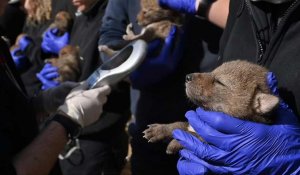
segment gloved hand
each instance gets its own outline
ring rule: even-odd
[[[57,28],[53,28],[55,29],[51,29],[47,30],[43,37],[43,42],[42,40],[41,46],[42,50],[46,53],[50,53],[58,55],[60,50],[68,44],[69,42],[70,37],[68,32],[66,32],[61,36],[57,36],[58,30]]]
[[[296,115],[282,101],[276,112],[277,120],[275,124],[269,125],[241,120],[219,112],[205,111],[199,107],[196,112],[190,111],[185,114],[189,122],[195,130],[207,143],[201,142],[193,136],[181,130],[175,130],[172,135],[186,148],[180,152],[181,158],[178,163],[178,169],[181,174],[197,174],[200,172],[203,174],[207,173],[222,174],[299,174],[300,170],[300,125]],[[269,73],[268,79],[271,89],[276,95],[276,82],[273,76]]]
[[[59,106],[63,104],[65,100],[65,97],[69,94],[72,89],[79,85],[79,83],[77,82],[71,82],[67,81],[62,83],[58,86],[44,91],[40,91],[42,92],[38,94],[38,96],[33,99],[33,106],[35,106],[36,111],[42,113],[48,113],[48,114],[56,112]]]
[[[20,49],[23,51],[25,51],[28,46],[33,42],[31,38],[28,36],[26,35],[24,36],[20,39],[18,44],[19,44]]]
[[[133,88],[140,89],[144,88],[159,82],[175,71],[182,56],[182,44],[181,40],[183,37],[183,31],[175,26],[172,26],[169,36],[165,40],[163,44],[160,40],[155,40],[151,42],[148,46],[148,53],[144,62],[140,65],[138,69],[133,72],[130,76],[131,83]],[[158,49],[161,49],[159,54],[153,55]]]
[[[193,15],[197,14],[196,13],[196,0],[159,0],[159,4],[161,7],[173,9],[173,10],[188,14]]]
[[[15,64],[17,69],[19,70],[24,68],[28,66],[29,65],[29,61],[27,57],[20,48],[15,48],[15,49],[11,51],[11,55]]]
[[[83,127],[87,126],[93,123],[98,119],[102,112],[103,106],[106,102],[107,100],[107,96],[110,92],[111,90],[109,86],[103,86],[98,88],[87,90],[86,90],[88,87],[87,83],[83,83],[83,84],[79,86],[72,90],[70,94],[66,97],[66,100],[64,104],[59,107],[58,111],[68,115],[71,119],[79,124]]]
[[[60,84],[59,82],[54,80],[55,78],[59,77],[58,68],[54,66],[53,67],[50,63],[46,63],[42,70],[38,73],[36,75],[37,78],[41,81],[42,85],[42,90],[46,90],[57,86]]]

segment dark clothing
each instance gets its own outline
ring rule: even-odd
[[[81,147],[81,151],[79,150],[72,154],[72,156],[66,160],[61,161],[61,166],[65,174],[73,175],[77,174],[81,175],[86,174],[119,174],[124,163],[127,152],[128,138],[125,132],[125,125],[130,116],[130,111],[129,106],[130,102],[129,95],[129,84],[123,82],[113,87],[113,92],[109,95],[107,103],[103,107],[103,113],[98,121],[92,125],[83,129],[79,140]],[[99,0],[87,13],[83,13],[75,18],[74,24],[71,34],[70,44],[73,45],[79,46],[80,50],[81,64],[81,70],[82,72],[79,78],[79,82],[85,80],[103,63],[99,56],[98,47],[98,42],[100,35],[99,28],[102,22],[102,18],[107,4],[107,0]],[[76,164],[72,162],[80,162]]]
[[[9,39],[11,45],[14,44],[17,37],[21,32],[22,34],[22,29],[25,23],[26,15],[23,9],[21,9],[22,5],[20,2],[17,2],[9,4],[6,7],[4,14],[0,16],[0,24],[1,28]]]
[[[15,174],[11,164],[12,158],[26,146],[30,143],[38,131],[36,121],[34,117],[35,116],[25,92],[24,87],[16,73],[16,69],[10,55],[9,50],[5,42],[0,38],[0,79],[1,83],[0,88],[0,94],[1,98],[0,105],[1,120],[0,125],[0,174]]]
[[[27,92],[29,96],[33,96],[39,91],[41,86],[41,82],[36,78],[36,73],[40,72],[44,65],[44,59],[48,58],[52,55],[45,54],[42,52],[41,47],[42,38],[44,33],[52,22],[56,14],[61,11],[66,11],[70,13],[70,14],[74,14],[74,8],[72,8],[72,3],[67,0],[59,0],[61,1],[52,0],[52,3],[51,20],[45,21],[38,24],[32,24],[26,23],[23,29],[23,33],[25,33],[29,35],[33,40],[33,44],[30,45],[26,50],[26,55],[27,57],[30,61],[31,65],[29,69],[24,72],[23,71],[21,76],[26,88]]]
[[[247,0],[242,1],[230,1],[230,12],[227,24],[220,47],[220,53],[221,57],[220,62],[223,62],[235,59],[244,59],[265,66],[275,73],[279,83],[278,84],[280,96],[284,101],[288,103],[291,108],[300,116],[300,81],[300,63],[299,59],[300,55],[299,47],[300,39],[300,1],[294,1],[290,3],[278,5],[277,6],[262,2],[251,2]]]
[[[79,46],[80,50],[81,64],[81,74],[79,78],[79,82],[80,81],[86,80],[91,73],[103,63],[99,57],[98,44],[97,44],[100,34],[98,29],[102,22],[102,18],[107,4],[106,0],[103,1],[99,1],[91,10],[76,17],[74,23],[71,33],[70,44],[73,45]]]
[[[131,93],[132,99],[132,111],[135,117],[135,122],[129,126],[129,132],[132,137],[131,143],[132,149],[132,153],[131,162],[133,175],[169,175],[178,174],[176,164],[178,159],[177,155],[171,156],[166,154],[166,147],[167,143],[149,143],[143,136],[143,132],[149,124],[158,123],[171,123],[176,121],[185,120],[184,114],[191,106],[186,99],[184,85],[185,75],[191,72],[199,71],[200,61],[208,63],[205,67],[209,67],[216,62],[218,49],[218,41],[221,31],[203,21],[199,21],[199,19],[191,18],[184,24],[186,32],[184,43],[184,55],[179,64],[177,70],[157,83],[150,86],[142,90],[132,89]],[[135,20],[140,8],[140,0],[110,0],[108,4],[101,28],[101,37],[98,44],[109,46],[114,49],[119,49],[127,43],[121,38],[126,33],[126,27],[129,23],[133,23],[133,29],[136,34],[142,30]],[[201,30],[205,31],[209,30],[216,39],[214,40],[205,40],[209,37],[203,37]],[[205,26],[195,27],[198,23],[205,24]],[[194,40],[197,36],[202,36],[198,41]],[[200,49],[202,55],[197,55]],[[190,41],[193,37],[193,42]],[[201,60],[203,58],[208,60]],[[210,63],[209,59],[213,61]]]

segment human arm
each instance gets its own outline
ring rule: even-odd
[[[228,16],[229,10],[229,0],[215,0],[210,6],[207,10],[206,14],[206,18],[212,23],[222,28],[225,28]],[[163,7],[171,8],[172,9],[180,12],[185,13],[192,15],[196,15],[199,7],[201,6],[201,1],[203,0],[179,0],[175,1],[171,0],[159,0],[160,5]],[[208,0],[209,3],[210,0]]]
[[[110,48],[114,50],[118,50],[124,47],[128,42],[124,40],[122,38],[125,33],[126,35],[126,28],[129,23],[129,20],[127,7],[128,1],[126,0],[111,0],[113,1],[108,1],[108,5],[107,5],[100,29],[100,36],[98,44],[101,45],[106,45]],[[102,53],[100,58],[105,60],[105,57]]]
[[[43,116],[56,112],[59,106],[63,104],[67,95],[69,94],[72,89],[79,85],[80,84],[76,82],[72,82],[66,81],[68,82],[64,82],[57,86],[43,91],[41,91],[35,96],[31,99],[35,111],[38,115],[39,116]]]
[[[32,98],[32,102],[35,110],[37,112],[38,116],[44,116],[45,114],[49,114],[55,112],[59,106],[63,104],[65,98],[68,94],[74,87],[78,86],[79,83],[75,82],[68,81],[64,82],[61,83],[55,80],[59,75],[57,67],[53,66],[49,63],[47,63],[40,72],[36,74],[37,78],[41,81],[42,85],[41,90],[43,90],[36,94],[36,96]]]
[[[27,57],[24,53],[20,48],[16,48],[11,51],[11,55],[16,67],[18,70],[22,70],[26,69],[29,65],[29,61]]]
[[[194,137],[182,131],[176,130],[172,135],[186,148],[180,152],[182,157],[178,163],[178,169],[181,174],[194,174],[201,169],[204,173],[229,174],[296,174],[300,173],[300,125],[297,117],[287,105],[281,102],[274,114],[277,118],[276,123],[270,125],[252,122],[238,119],[219,112],[206,111],[200,108],[195,111],[189,111],[186,115],[190,123],[195,130],[207,143],[201,142]],[[272,91],[276,94],[276,82],[270,73],[268,79]]]
[[[35,174],[48,174],[54,165],[57,160],[58,155],[61,151],[68,140],[67,133],[64,127],[60,124],[56,122],[51,122],[41,133],[32,143],[28,146],[14,159],[13,164],[18,175]]]
[[[20,35],[18,38],[16,45],[14,46],[13,47],[10,52],[17,69],[20,70],[25,70],[30,66],[30,62],[26,54],[27,48],[31,45],[33,45],[33,41],[29,36],[25,35]]]
[[[14,159],[13,164],[18,174],[48,174],[57,159],[58,155],[66,143],[68,139],[67,135],[69,132],[67,128],[62,124],[56,120],[52,120],[49,124],[35,140],[18,154],[18,156]],[[85,127],[91,124],[97,120],[102,112],[103,104],[107,101],[106,96],[110,93],[110,89],[107,85],[96,89],[86,90],[88,84],[84,84],[77,87],[68,95],[64,104],[59,107],[59,113],[68,119],[81,127]]]
[[[146,88],[154,84],[159,82],[165,78],[173,73],[176,69],[182,56],[182,40],[184,36],[183,30],[176,26],[172,26],[169,36],[163,41],[159,40],[155,40],[148,44],[148,51],[144,62],[130,75],[131,85],[135,88],[139,89]]]

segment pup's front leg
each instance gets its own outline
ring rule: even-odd
[[[131,23],[127,25],[126,31],[126,35],[123,35],[123,39],[129,41],[134,40],[140,35],[135,35],[133,31],[133,27],[132,23]]]
[[[165,139],[171,139],[172,137],[172,131],[175,129],[180,129],[187,130],[188,126],[188,123],[186,122],[174,122],[176,123],[166,124],[154,124],[148,125],[148,129],[147,129],[143,132],[144,134],[144,138],[145,138],[150,142],[156,142]]]
[[[117,53],[119,51],[114,50],[110,48],[106,45],[99,45],[98,48],[99,52],[102,52],[110,58],[111,57]]]
[[[146,40],[144,41],[148,42],[152,40],[156,37],[155,33],[155,29],[151,27],[147,27],[149,26],[143,28],[140,34],[136,35],[134,33],[132,29],[132,25],[128,25],[126,30],[127,34],[125,35],[123,35],[123,39],[127,41],[130,41],[139,39]]]

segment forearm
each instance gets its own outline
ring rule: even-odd
[[[54,165],[57,160],[58,155],[62,150],[68,139],[66,131],[64,127],[56,121],[50,123],[32,143],[28,146],[15,158],[13,163],[16,170],[17,174],[28,174],[32,175],[37,174],[48,174]]]
[[[215,0],[217,1],[213,2],[207,12],[207,17],[208,21],[209,21],[214,24],[222,28],[225,28],[228,16],[229,10],[229,4],[230,0]],[[196,0],[196,4],[195,4],[197,11],[199,6],[201,0]]]
[[[99,45],[107,45],[113,49],[117,50],[121,48],[128,43],[126,42],[128,41],[124,41],[122,37],[126,32],[126,27],[128,24],[129,18],[128,20],[127,4],[128,4],[127,0],[113,0],[108,2],[108,4],[106,8],[105,14],[103,18],[102,25],[100,29],[100,34]]]

